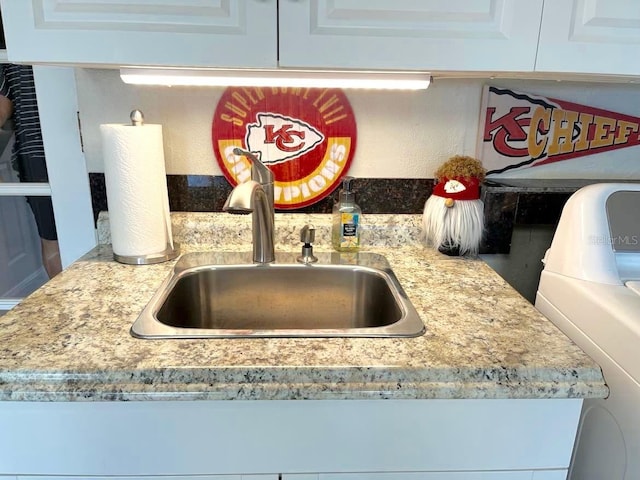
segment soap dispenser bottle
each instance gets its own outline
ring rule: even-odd
[[[351,189],[354,178],[350,176],[345,176],[342,180],[342,188],[339,193],[339,197],[333,208],[332,243],[334,249],[341,252],[354,252],[358,251],[360,247],[361,219],[361,209],[355,202],[355,194]]]

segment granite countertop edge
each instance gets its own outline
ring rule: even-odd
[[[0,401],[131,401],[232,400],[384,400],[471,399],[571,399],[606,396],[608,392],[600,382],[557,382],[551,387],[548,382],[525,382],[514,396],[514,385],[486,382],[370,383],[360,384],[344,383],[338,388],[329,388],[319,383],[303,384],[229,384],[217,385],[193,383],[164,385],[160,389],[157,385],[88,383],[72,386],[39,383],[23,385],[15,385],[10,389],[0,389]]]

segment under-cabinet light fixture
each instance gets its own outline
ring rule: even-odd
[[[320,71],[276,69],[266,69],[262,70],[244,69],[231,70],[221,69],[155,68],[134,67],[120,68],[120,75],[123,82],[130,84],[176,86],[225,86],[270,87],[324,88],[395,89],[416,90],[428,88],[431,76],[427,73],[410,72],[334,71],[318,70]]]

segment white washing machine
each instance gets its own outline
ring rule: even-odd
[[[570,480],[640,480],[640,184],[604,184],[586,186],[574,194],[565,205],[551,246],[546,253],[535,304],[537,308],[601,366],[610,394],[607,399],[587,399],[584,403],[569,476]]]

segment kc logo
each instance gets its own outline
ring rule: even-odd
[[[276,209],[293,209],[313,204],[330,194],[340,182],[341,178],[348,170],[355,150],[356,138],[355,118],[345,95],[338,89],[280,88],[250,88],[230,87],[223,92],[216,108],[212,124],[212,137],[215,156],[224,175],[232,185],[246,181],[251,177],[251,165],[247,158],[233,154],[234,147],[245,148],[255,154],[274,174],[274,200]]]
[[[267,165],[274,165],[290,161],[311,151],[323,142],[325,138],[323,134],[308,123],[301,120],[274,113],[258,113],[256,116],[257,122],[246,126],[247,131],[245,142],[248,149],[258,154],[261,161]]]
[[[294,136],[302,140],[305,138],[305,132],[297,130],[290,130],[293,128],[293,124],[285,124],[276,131],[274,131],[274,125],[265,125],[265,143],[275,143],[278,149],[287,152],[293,152],[298,151],[304,147],[304,142],[294,146],[287,146],[294,143]]]
[[[501,117],[495,118],[496,107],[487,108],[486,119],[483,141],[493,141],[494,149],[502,155],[510,157],[521,157],[528,155],[527,146],[527,131],[524,129],[529,126],[531,118],[527,116],[531,110],[530,107],[514,107]],[[522,147],[518,148],[519,143]]]

